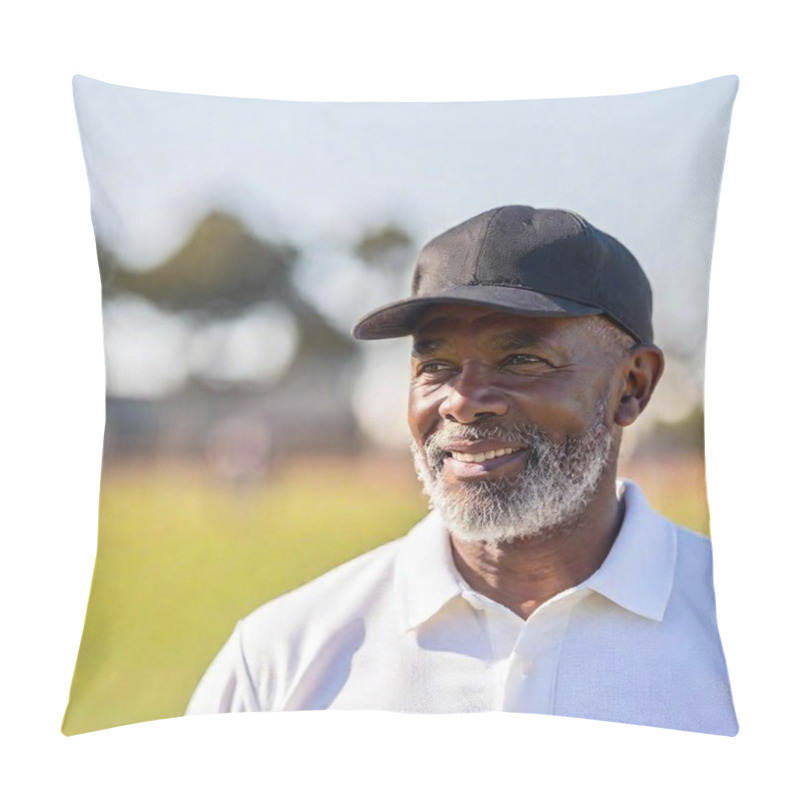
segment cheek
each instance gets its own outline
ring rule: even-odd
[[[421,444],[437,423],[439,418],[438,411],[441,400],[412,386],[409,392],[408,403],[408,424],[411,433],[417,443]]]
[[[541,428],[551,440],[557,443],[563,443],[566,439],[583,433],[592,422],[595,414],[595,402],[592,395],[580,389],[568,391],[564,391],[563,387],[540,385],[535,393],[520,393],[514,399],[514,404],[524,418]]]

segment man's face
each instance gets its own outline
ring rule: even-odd
[[[409,422],[416,467],[427,491],[452,533],[464,539],[506,541],[554,530],[574,519],[591,499],[612,455],[613,412],[608,408],[615,369],[610,347],[586,318],[530,318],[473,306],[441,305],[426,313],[415,332],[409,407]]]

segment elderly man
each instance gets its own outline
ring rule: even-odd
[[[716,623],[708,540],[655,514],[635,485],[615,479],[622,431],[644,411],[663,371],[663,354],[653,343],[650,286],[637,260],[619,242],[571,212],[508,206],[482,213],[435,238],[421,251],[413,281],[413,297],[371,312],[354,327],[358,339],[413,336],[409,420],[415,464],[434,511],[405,537],[360,557],[260,609],[241,622],[204,677],[191,702],[189,712],[313,709],[380,709],[424,712],[521,711],[599,719],[731,735],[738,729]]]

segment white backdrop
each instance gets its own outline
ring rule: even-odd
[[[2,561],[4,766],[0,784],[11,797],[49,797],[73,791],[83,798],[265,796],[298,797],[345,792],[355,797],[464,796],[558,792],[561,797],[708,796],[787,796],[796,785],[792,724],[798,712],[793,577],[798,556],[795,475],[788,456],[798,444],[793,318],[797,260],[794,241],[797,171],[794,112],[796,49],[785,4],[767,0],[750,14],[721,2],[676,0],[666,5],[621,2],[546,4],[500,0],[476,8],[456,1],[251,3],[232,0],[214,7],[179,1],[116,3],[75,0],[69,3],[16,4],[5,16],[1,54],[5,121],[2,136],[4,227],[3,357],[4,488],[0,519],[5,551]],[[732,125],[712,269],[707,395],[708,476],[719,620],[742,731],[733,739],[577,720],[507,715],[434,718],[379,714],[326,712],[166,720],[65,739],[59,732],[83,622],[95,551],[103,404],[100,301],[88,193],[69,91],[74,72],[125,85],[184,92],[297,100],[482,100],[613,94],[669,87],[735,72],[742,79]]]

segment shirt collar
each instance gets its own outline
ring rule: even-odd
[[[671,592],[677,553],[677,542],[674,524],[651,509],[640,489],[632,481],[619,481],[618,492],[625,505],[623,524],[609,553],[600,568],[577,588],[586,588],[601,594],[616,604],[636,614],[658,621],[662,620]],[[413,628],[430,618],[453,598],[469,588],[454,565],[449,537],[438,513],[434,511],[416,525],[402,541],[398,557],[395,579],[406,631]]]
[[[608,555],[600,567],[582,586],[604,595],[608,599],[634,613],[658,621],[662,619],[671,593],[677,554],[677,539],[674,524],[651,508],[640,489],[632,481],[619,481],[618,491],[625,506],[625,513],[620,531]]]
[[[396,585],[399,595],[405,629],[410,630],[430,618],[454,597],[459,596],[466,587],[466,583],[454,565],[449,537],[439,514],[434,510],[411,530],[401,542],[395,577]]]

